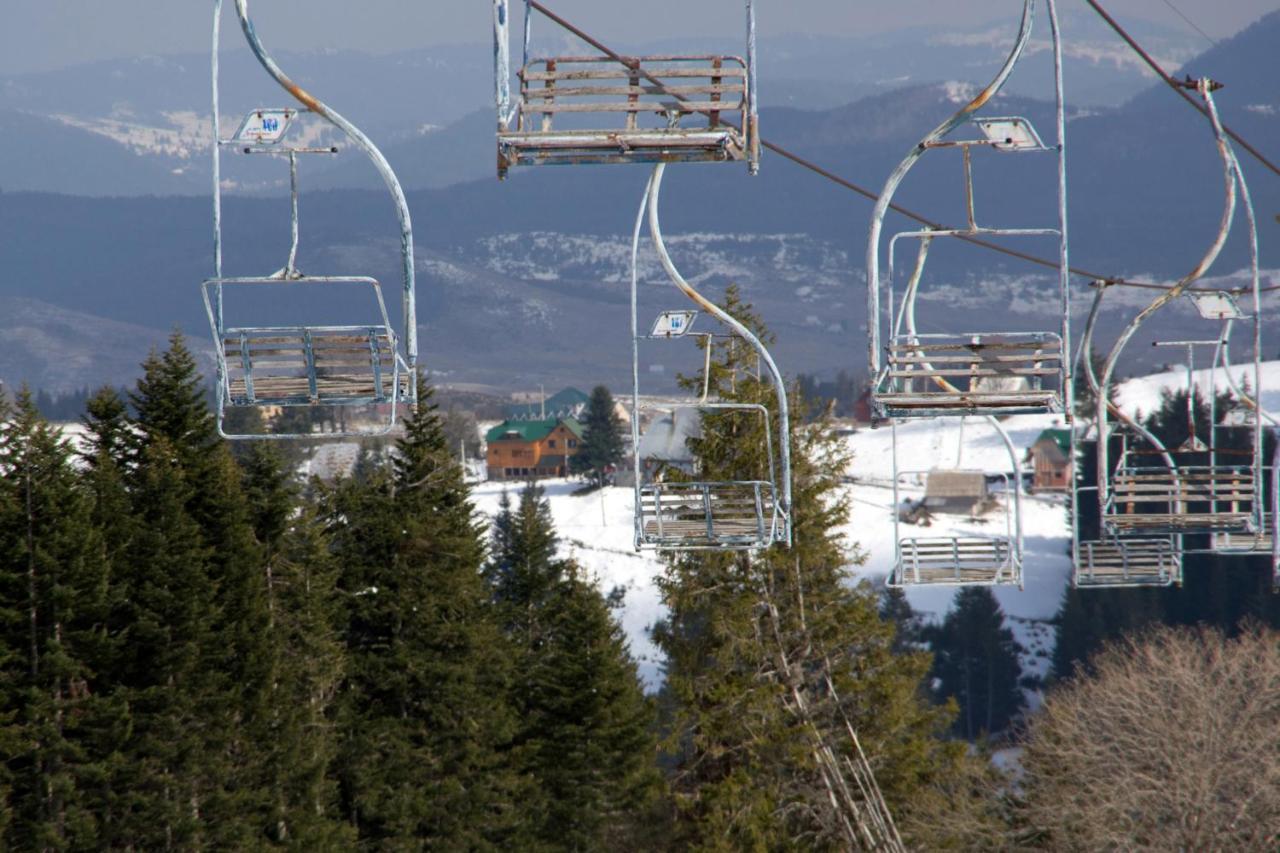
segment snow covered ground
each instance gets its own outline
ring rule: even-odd
[[[618,487],[584,497],[571,496],[578,483],[552,480],[545,484],[556,525],[566,551],[587,568],[606,591],[620,585],[627,589],[622,621],[646,682],[652,687],[661,680],[661,657],[648,636],[648,628],[663,615],[654,580],[661,572],[661,563],[652,553],[636,554],[632,547],[632,490]],[[1004,587],[994,590],[1009,625],[1024,648],[1023,667],[1027,675],[1046,675],[1055,638],[1052,623],[1070,576],[1070,539],[1064,495],[1023,495],[1022,514],[1024,541],[1024,588]],[[843,534],[866,558],[852,570],[856,576],[879,584],[892,568],[894,558],[893,429],[863,429],[846,439],[853,456],[845,488],[852,507]],[[897,427],[899,467],[903,473],[941,467],[979,469],[992,474],[1012,472],[1008,451],[995,431],[981,418],[909,421]],[[1177,370],[1129,380],[1119,385],[1119,403],[1127,410],[1148,413],[1159,406],[1161,390],[1185,388],[1185,371]],[[1037,415],[1006,418],[1003,422],[1020,461],[1044,429],[1062,425],[1061,417]],[[987,534],[1005,525],[1002,509],[977,522],[962,516],[935,514],[928,535]],[[951,606],[956,590],[942,587],[908,589],[908,601],[928,620],[941,620]],[[1263,405],[1272,412],[1280,411],[1280,361],[1262,365]],[[504,487],[515,494],[520,484],[482,483],[473,492],[478,509],[492,517]],[[915,499],[922,495],[923,481],[906,477],[901,497]],[[1257,387],[1249,365],[1232,369],[1239,382],[1247,374],[1249,387]],[[1201,388],[1209,388],[1209,370],[1196,371]],[[903,526],[904,535],[922,528]],[[1219,374],[1218,385],[1225,388],[1225,379]]]
[[[633,490],[614,487],[578,498],[571,494],[581,484],[556,479],[543,484],[566,556],[571,555],[597,579],[604,592],[621,585],[627,589],[622,621],[646,683],[652,687],[661,681],[661,655],[649,639],[648,628],[664,615],[654,581],[663,568],[654,554],[633,551]],[[1025,590],[1010,588],[995,591],[1013,631],[1025,648],[1024,667],[1029,674],[1045,674],[1054,637],[1049,621],[1057,611],[1070,568],[1064,498],[1023,496],[1023,525],[1026,547]],[[890,571],[894,556],[891,430],[866,430],[847,438],[854,457],[848,474],[855,481],[845,486],[852,507],[843,534],[867,559],[854,569],[855,576],[879,583]],[[898,428],[899,453],[903,468],[955,465],[963,439],[962,466],[994,472],[1010,472],[1009,454],[999,438],[981,419],[966,419],[962,427],[958,421],[921,421]],[[930,620],[942,619],[952,603],[954,588],[913,589],[907,593],[913,607]],[[985,523],[958,516],[935,515],[930,536],[958,532],[987,533],[1004,523],[1003,511],[996,511]],[[1027,416],[1012,419],[1006,424],[1020,460],[1043,429],[1056,424],[1053,417]],[[480,511],[492,518],[504,488],[515,498],[520,483],[482,483],[475,486],[472,497]],[[903,497],[919,497],[919,487],[904,490]]]

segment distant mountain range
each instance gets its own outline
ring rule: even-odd
[[[604,381],[621,387],[629,374],[626,301],[630,230],[647,172],[639,167],[527,170],[500,184],[493,177],[492,112],[472,110],[479,94],[439,100],[438,113],[452,116],[439,130],[395,132],[385,104],[364,106],[386,124],[387,151],[409,186],[418,244],[419,310],[423,359],[446,380],[507,386]],[[97,179],[102,193],[14,192],[0,192],[0,292],[17,303],[0,303],[0,329],[39,329],[0,336],[0,378],[65,389],[96,381],[126,382],[147,348],[176,324],[209,349],[197,284],[211,269],[211,220],[208,196],[106,197],[159,177],[167,161],[118,148],[110,160],[76,148],[97,133],[34,117],[41,132],[66,132],[65,149],[29,134],[25,156],[29,171],[48,166],[66,182]],[[663,223],[678,264],[713,295],[729,281],[738,281],[778,336],[778,360],[788,372],[857,371],[864,361],[865,289],[863,262],[870,203],[770,154],[754,180],[740,167],[672,167],[663,199]],[[1174,278],[1189,269],[1213,235],[1221,210],[1221,176],[1207,124],[1163,86],[1149,86],[1120,107],[1073,105],[1068,129],[1074,262],[1102,273]],[[919,137],[963,102],[971,84],[948,82],[890,87],[891,81],[843,104],[803,109],[774,103],[761,116],[765,135],[878,192],[887,174]],[[921,326],[993,328],[1050,328],[1056,308],[1052,281],[1039,267],[961,247],[937,247],[921,308]],[[302,198],[302,268],[311,273],[362,273],[380,276],[393,307],[398,284],[394,215],[383,191],[331,188]],[[1266,150],[1280,137],[1280,14],[1275,14],[1185,66],[1227,82],[1218,99],[1228,122]],[[978,220],[990,224],[1053,224],[1052,159],[990,155],[975,158]],[[224,212],[228,274],[264,273],[281,267],[288,244],[288,204],[280,197],[229,195]],[[963,187],[958,159],[942,153],[915,171],[898,199],[945,222],[963,222]],[[1263,215],[1264,265],[1278,269],[1280,181],[1246,159],[1255,201]],[[304,188],[359,182],[373,188],[377,177],[355,161],[306,166]],[[1053,135],[1050,105],[1017,93],[999,99],[988,111],[1028,116],[1046,137]],[[651,256],[645,256],[644,316],[680,305]],[[695,370],[690,353],[654,353],[649,383],[661,387],[678,370]],[[958,62],[942,80],[989,74],[998,52],[991,41],[977,67]],[[1246,264],[1245,244],[1238,235],[1228,246],[1219,270],[1234,273]],[[296,293],[266,297],[261,310],[283,312],[298,308]],[[159,63],[179,80],[201,81],[205,69]],[[0,99],[0,133],[23,139],[22,118],[7,132],[8,96]],[[1178,333],[1192,333],[1198,322],[1186,310],[1177,315]],[[307,297],[307,309],[347,311],[322,298]],[[207,165],[196,147],[188,153],[193,175]],[[1109,311],[1104,336],[1128,315]],[[1052,255],[1053,245],[1042,242],[1019,247]],[[1156,364],[1149,347],[1134,347],[1142,362]],[[91,364],[63,356],[92,352]],[[775,46],[775,68],[789,68]],[[910,223],[892,216],[893,231]]]
[[[0,162],[0,188],[101,196],[181,194],[205,192],[209,179],[209,58],[201,54],[92,63],[53,72],[0,78],[0,139],[7,154]],[[486,45],[443,46],[382,56],[343,51],[282,54],[279,61],[296,79],[352,119],[383,146],[411,189],[437,188],[489,175],[493,163],[482,147],[466,143],[493,119],[479,114],[491,104],[491,49]],[[783,36],[761,39],[761,91],[764,105],[828,110],[876,93],[967,76],[998,62],[1013,36],[1013,23],[956,31],[921,28],[861,38]],[[1116,106],[1148,84],[1150,79],[1130,52],[1091,15],[1073,10],[1065,16],[1072,103],[1082,106]],[[264,75],[234,30],[227,33],[221,60],[224,136],[248,109],[285,103],[283,93]],[[377,186],[375,175],[358,156],[344,154],[305,165],[314,188],[368,188]],[[223,176],[243,191],[277,191],[286,186],[287,173],[260,158],[233,158]],[[1195,54],[1198,44],[1182,32],[1139,22],[1135,30],[1165,64],[1175,68]],[[636,53],[721,50],[740,54],[743,46],[727,39],[718,44],[678,41],[618,47]],[[1027,81],[1017,81],[1010,92],[1029,94],[1047,69],[1048,45],[1042,34],[1034,44]],[[543,29],[535,51],[553,36]]]

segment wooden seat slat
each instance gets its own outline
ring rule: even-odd
[[[970,370],[957,368],[916,368],[903,370],[890,370],[888,376],[895,378],[928,379],[932,377],[954,378],[999,378],[1023,376],[1057,376],[1061,371],[1053,368],[1015,368]]]
[[[633,86],[629,85],[615,86],[584,85],[568,86],[541,89],[531,88],[525,95],[530,100],[554,100],[566,97],[594,97],[619,95],[628,96],[664,96],[669,97],[679,95],[744,95],[746,91],[745,84],[707,84],[703,85],[674,85],[661,88],[650,85]],[[740,107],[741,99],[736,100],[724,100],[717,102],[731,109]]]
[[[1007,342],[996,340],[984,341],[977,343],[952,342],[942,343],[900,343],[896,342],[888,344],[890,352],[939,352],[954,351],[958,353],[977,353],[987,350],[1018,351],[1030,354],[1036,353],[1051,354],[1061,352],[1057,341],[1047,341],[1042,344],[1031,342]]]
[[[637,76],[647,80],[643,73],[620,67],[615,68],[541,71],[525,70],[520,73],[521,78],[529,83],[548,82],[620,80],[629,80]],[[710,65],[693,67],[663,67],[641,65],[642,71],[660,79],[666,78],[685,79],[710,79],[719,78],[744,79],[746,75],[743,68],[732,65],[717,68]],[[562,60],[561,62],[571,63],[576,60]],[[540,90],[530,87],[529,92]]]

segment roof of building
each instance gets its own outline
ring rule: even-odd
[[[580,439],[583,434],[583,427],[573,418],[551,418],[544,420],[507,420],[490,429],[486,434],[486,442],[491,443],[508,440],[531,442],[540,441],[552,433],[558,425],[562,424]]]
[[[571,416],[590,401],[589,395],[574,387],[566,387],[549,397],[543,402],[521,403],[504,406],[504,413],[509,419],[532,420],[539,420],[544,409],[549,418]]]
[[[1071,448],[1071,433],[1069,429],[1051,429],[1044,430],[1036,440],[1035,445],[1047,440],[1054,442],[1065,457],[1069,457]]]

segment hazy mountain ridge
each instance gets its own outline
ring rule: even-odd
[[[0,186],[16,189],[44,189],[90,195],[191,193],[209,180],[209,57],[197,54],[98,62],[45,73],[0,77],[0,109],[47,119],[94,135],[80,138],[77,156],[93,171],[111,172],[125,152],[149,164],[146,168],[126,168],[130,181],[66,180],[38,160],[0,161]],[[488,175],[493,170],[491,154],[466,142],[481,128],[492,129],[490,49],[483,45],[454,45],[376,56],[350,51],[284,52],[277,58],[293,77],[357,123],[388,152],[408,188],[436,188]],[[1013,22],[952,33],[924,28],[865,37],[775,36],[761,38],[762,97],[764,105],[830,109],[872,94],[995,69],[1013,34]],[[1073,103],[1114,105],[1147,85],[1148,79],[1122,44],[1088,16],[1069,14],[1068,72],[1073,78]],[[227,31],[221,57],[224,136],[252,108],[283,105],[287,99],[263,73],[235,31]],[[316,188],[371,188],[377,180],[358,156],[306,166]],[[1176,65],[1194,54],[1197,43],[1181,32],[1139,22],[1136,28],[1160,55]],[[281,191],[288,183],[270,164],[236,162],[230,169],[235,186],[252,191]],[[718,49],[739,54],[742,46],[729,38],[713,44],[674,39],[655,44],[618,46],[633,53]],[[1037,36],[1028,63],[1031,73],[1010,83],[1013,94],[1035,92],[1048,43]],[[36,148],[60,143],[58,130],[34,121],[26,130]]]
[[[420,318],[424,359],[457,380],[509,385],[515,372],[551,381],[580,381],[584,369],[614,382],[628,374],[626,291],[630,231],[647,175],[645,168],[523,170],[502,184],[492,178],[491,117],[478,111],[450,128],[432,132],[392,152],[398,169],[408,162],[430,174],[433,137],[483,171],[480,179],[409,194],[418,246]],[[779,335],[778,358],[788,372],[859,368],[864,359],[865,281],[863,262],[870,203],[768,153],[760,177],[748,178],[743,167],[673,167],[663,194],[663,228],[681,269],[714,296],[731,280],[739,283]],[[163,334],[177,322],[203,342],[206,324],[196,285],[212,269],[209,197],[94,198],[7,192],[0,194],[0,261],[9,294]],[[1175,278],[1189,269],[1211,240],[1221,209],[1221,172],[1206,123],[1161,85],[1120,109],[1073,110],[1069,126],[1073,262],[1102,274]],[[875,190],[922,133],[953,112],[970,84],[953,82],[883,92],[831,110],[769,107],[763,117],[766,135]],[[1005,327],[1052,327],[1056,301],[1052,277],[1024,262],[937,242],[921,305],[921,324],[990,329],[993,309]],[[312,273],[372,274],[381,278],[394,311],[398,278],[395,214],[384,192],[338,190],[303,195],[301,268]],[[975,155],[979,223],[1052,225],[1055,220],[1052,157]],[[1280,114],[1249,107],[1273,99],[1280,14],[1222,48],[1236,70],[1219,98],[1227,121],[1264,148],[1280,132]],[[224,202],[227,274],[259,274],[280,268],[288,245],[288,208],[285,199],[230,195]],[[925,159],[903,187],[898,200],[944,222],[964,221],[960,159],[940,152]],[[1275,268],[1270,212],[1280,210],[1280,185],[1246,158],[1256,204],[1264,218],[1264,265]],[[647,249],[642,258],[643,318],[679,303]],[[1046,102],[1013,95],[998,99],[988,111],[1026,115],[1050,139],[1053,112]],[[0,357],[23,368],[4,377],[46,379],[42,358],[16,336],[0,347]],[[1238,233],[1229,243],[1216,273],[1243,269],[1248,249]],[[304,166],[304,189],[324,179],[312,160]],[[1052,257],[1052,240],[1017,245]],[[889,233],[915,225],[895,215],[888,220]],[[1083,310],[1089,294],[1081,282],[1076,310]],[[99,177],[127,179],[124,165]],[[123,363],[132,375],[140,350]],[[1131,295],[1116,293],[1115,304],[1130,305]]]

